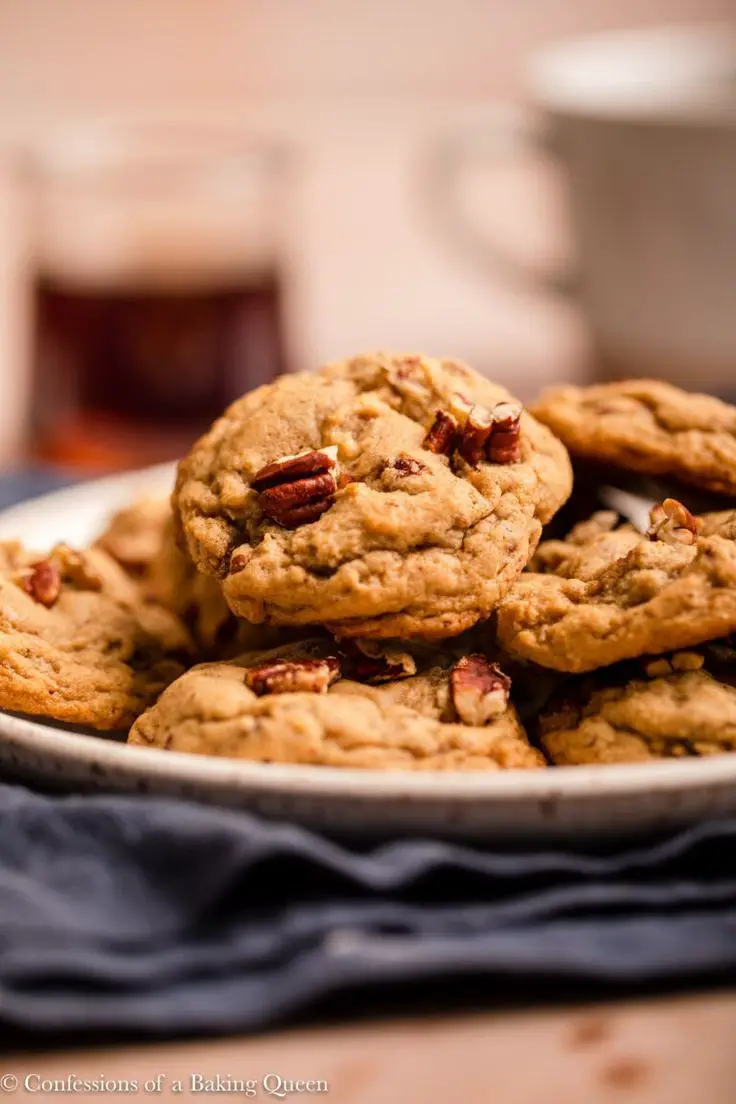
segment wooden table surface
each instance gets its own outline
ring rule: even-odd
[[[17,1055],[0,1061],[0,1094],[36,1100],[246,1100],[250,1092],[236,1081],[254,1083],[250,1095],[257,1100],[278,1099],[315,1104],[321,1100],[337,1104],[516,1104],[729,1104],[736,1102],[736,991],[702,995],[539,1010],[393,1020],[296,1030],[226,1040],[128,1046],[108,1049]],[[62,1091],[61,1087],[43,1083],[71,1077],[137,1081],[127,1092]],[[289,1081],[328,1083],[314,1092],[290,1090]],[[13,1094],[13,1076],[19,1081]]]

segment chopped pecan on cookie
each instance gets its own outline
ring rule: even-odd
[[[62,583],[60,568],[51,559],[47,558],[31,564],[25,573],[21,575],[20,580],[23,589],[36,601],[48,608],[52,608],[60,596]]]
[[[234,614],[254,624],[327,626],[341,637],[396,639],[451,637],[487,617],[532,555],[542,527],[569,493],[571,472],[563,447],[527,413],[521,414],[522,460],[517,464],[467,463],[459,449],[473,460],[488,423],[483,413],[513,399],[504,389],[455,361],[376,353],[329,365],[314,373],[288,374],[235,402],[181,463],[173,503],[197,569],[217,580]],[[313,470],[292,467],[291,455],[321,456],[337,446],[342,468],[353,481],[343,488],[334,468],[320,461]],[[280,452],[288,455],[286,464],[264,465]]]
[[[489,461],[500,464],[506,464],[517,463],[521,460],[520,427],[522,408],[521,404],[513,402],[502,402],[495,406],[492,413],[492,428],[486,450]]]
[[[666,498],[663,502],[652,507],[650,514],[650,525],[647,534],[651,540],[659,540],[667,543],[691,545],[696,542],[701,525],[700,519],[696,517],[683,505],[678,501],[672,498]]]
[[[100,591],[104,582],[94,568],[88,555],[63,544],[55,545],[48,557],[31,564],[19,572],[18,581],[25,591],[36,601],[48,608],[53,607],[60,595],[64,582],[70,582],[80,589]]]
[[[323,659],[304,659],[286,660],[276,659],[248,669],[245,674],[245,684],[257,695],[304,692],[313,693],[324,693],[340,677],[341,671],[338,659],[330,656]]]
[[[427,469],[419,461],[410,457],[400,456],[395,459],[391,465],[400,475],[416,475]]]
[[[450,455],[455,451],[472,467],[476,467],[482,457],[495,464],[508,464],[520,462],[521,456],[520,434],[521,404],[514,402],[503,402],[496,404],[492,411],[480,403],[471,404],[462,395],[454,394],[450,402],[450,411],[438,410],[424,440],[424,447],[435,453]]]
[[[329,641],[316,640],[293,644],[292,650],[247,654],[232,662],[198,666],[179,679],[135,725],[128,736],[131,744],[245,760],[381,770],[439,771],[495,771],[501,769],[538,769],[546,766],[540,753],[531,746],[513,706],[490,718],[483,716],[480,726],[460,722],[450,700],[449,668],[435,665],[409,678],[370,685],[343,677],[329,686],[327,693],[315,693],[305,680],[296,686],[287,678],[279,686],[267,672],[282,667],[284,658],[303,672],[305,666],[296,662],[300,656],[315,662],[315,653],[330,646]],[[263,677],[268,683],[265,693],[253,692],[246,686],[244,667],[252,683]]]
[[[418,475],[427,470],[425,466],[418,459],[405,455],[401,454],[390,461],[381,462],[381,470],[385,470],[389,469],[395,472],[401,477],[407,477],[413,475]]]
[[[481,726],[501,715],[508,708],[511,680],[497,665],[490,662],[484,655],[473,654],[461,658],[453,667],[450,675],[452,697],[455,708],[462,722],[470,725]]]
[[[258,492],[257,501],[264,515],[285,528],[292,529],[315,520],[333,505],[338,486],[337,446],[330,446],[319,450],[310,450],[291,456],[283,457],[266,465],[253,476],[251,486]]]
[[[459,455],[470,465],[475,467],[483,456],[485,447],[492,430],[493,420],[491,413],[480,404],[474,404],[469,411],[463,428],[458,447]]]
[[[436,414],[433,422],[425,437],[423,444],[426,449],[437,454],[450,455],[454,450],[459,434],[459,423],[452,415],[439,409]]]

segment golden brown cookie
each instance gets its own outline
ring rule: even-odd
[[[324,622],[345,637],[451,637],[488,615],[533,554],[541,527],[570,493],[571,477],[567,453],[555,438],[520,408],[503,389],[454,361],[376,353],[331,365],[315,373],[286,376],[236,402],[181,462],[174,501],[192,558],[200,570],[219,578],[232,612],[253,621],[297,626]]]
[[[278,643],[285,633],[236,619],[230,612],[217,580],[199,573],[176,543],[170,499],[149,499],[139,500],[115,513],[96,543],[117,561],[138,583],[144,596],[154,601],[183,619],[191,630],[199,648],[201,658],[228,658],[247,650],[269,647]]]
[[[508,679],[482,656],[469,656],[455,665],[426,667],[412,676],[367,684],[343,675],[343,668],[356,672],[337,652],[334,642],[311,640],[263,653],[251,653],[233,662],[197,666],[171,686],[131,730],[129,743],[186,752],[260,761],[377,769],[430,770],[496,770],[506,768],[537,768],[544,765],[541,755],[531,747],[508,696]]]
[[[72,722],[100,729],[126,728],[193,659],[194,645],[180,618],[156,604],[143,601],[137,587],[108,555],[98,548],[80,553],[60,545],[44,558],[26,552],[16,543],[5,544],[0,559],[0,708]]]
[[[701,668],[702,656],[686,653],[657,661],[648,667],[655,673],[648,678],[643,668],[635,678],[628,671],[618,676],[608,672],[579,680],[544,710],[538,721],[543,747],[556,765],[627,763],[669,758],[696,757],[736,751],[736,688]]]
[[[535,417],[549,427],[563,441],[574,456],[605,462],[642,474],[667,475],[704,489],[730,494],[736,493],[736,408],[710,396],[685,391],[658,380],[634,379],[586,387],[564,386],[546,390],[532,409]]]
[[[641,536],[631,524],[621,524],[619,517],[614,511],[598,511],[588,519],[575,525],[564,539],[543,541],[539,546],[529,565],[529,571],[542,574],[554,574],[560,577],[584,579],[594,577],[602,568],[626,555],[629,551],[641,542]]]
[[[143,497],[118,510],[111,517],[94,543],[119,563],[129,574],[147,581],[153,565],[158,559],[172,524],[171,504],[168,498]]]
[[[581,672],[607,666],[623,659],[690,647],[732,632],[736,626],[736,515],[726,515],[714,532],[704,535],[699,523],[678,504],[669,499],[663,517],[655,507],[651,535],[639,534],[629,528],[596,535],[582,545],[571,544],[569,554],[561,556],[557,547],[549,557],[543,544],[538,555],[549,563],[558,560],[554,573],[526,573],[513,587],[498,611],[498,641],[511,655],[562,671]]]

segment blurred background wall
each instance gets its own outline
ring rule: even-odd
[[[379,345],[453,352],[492,371],[495,365],[523,380],[518,389],[528,392],[553,378],[578,376],[584,371],[586,343],[576,309],[555,297],[522,293],[492,272],[473,265],[443,231],[430,202],[434,155],[439,137],[484,110],[489,101],[524,100],[526,60],[541,45],[563,37],[619,27],[723,19],[734,14],[731,0],[386,0],[0,0],[0,123],[6,138],[55,127],[62,119],[117,114],[197,111],[230,114],[253,132],[287,141],[294,151],[294,185],[286,213],[293,270],[289,312],[294,363],[304,367],[350,351]],[[565,213],[554,173],[525,161],[468,175],[467,199],[480,223],[501,238],[508,249],[533,263],[566,252]],[[22,335],[13,336],[14,286],[12,241],[19,221],[12,197],[2,193],[0,239],[6,242],[0,278],[4,317],[0,360],[8,409],[22,402],[22,384],[14,377],[22,352]]]

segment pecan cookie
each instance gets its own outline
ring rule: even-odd
[[[283,636],[283,631],[252,625],[246,621],[236,619],[230,612],[217,580],[199,573],[176,543],[170,500],[149,498],[137,501],[115,513],[95,544],[115,559],[138,584],[144,597],[154,601],[183,619],[194,636],[201,658],[228,658],[244,651],[276,645]]]
[[[201,665],[183,676],[132,726],[130,744],[255,761],[379,769],[430,770],[496,770],[506,768],[536,768],[544,765],[541,755],[531,747],[509,698],[509,679],[482,655],[470,655],[449,666],[430,666],[407,674],[416,660],[407,652],[401,678],[387,670],[397,653],[385,657],[382,671],[359,669],[357,657],[341,655],[334,641],[311,640],[263,653],[252,653],[229,663]],[[371,681],[356,681],[359,674]]]
[[[736,751],[736,688],[702,668],[703,656],[693,653],[679,653],[665,659],[656,660],[634,675],[626,664],[624,671],[584,678],[549,705],[539,718],[540,739],[551,760],[558,765],[572,765],[637,762],[655,759],[701,756]]]
[[[537,561],[554,567],[549,573],[532,572],[521,576],[498,610],[498,641],[511,655],[562,671],[583,672],[606,666],[623,659],[690,647],[736,630],[736,514],[724,514],[712,533],[706,516],[704,533],[701,522],[673,499],[652,510],[652,527],[646,535],[629,528],[594,534],[585,544],[569,543],[568,553],[560,555],[559,541],[548,555],[543,543]]]
[[[565,448],[501,388],[454,361],[378,354],[333,364],[311,374],[285,376],[237,401],[198,443],[180,465],[174,502],[193,560],[200,570],[219,578],[232,612],[251,621],[290,625],[325,623],[345,637],[450,637],[488,615],[533,553],[543,523],[568,496],[572,480]]]
[[[162,689],[179,676],[193,657],[193,643],[183,623],[171,612],[141,598],[138,588],[106,553],[96,548],[82,553],[60,544],[43,559],[25,552],[19,544],[4,545],[0,558],[0,708],[106,729],[125,728],[153,702]]]
[[[529,571],[544,574],[554,574],[560,577],[584,580],[595,577],[598,572],[612,562],[621,558],[642,541],[641,535],[631,524],[621,524],[619,516],[615,512],[606,510],[594,513],[590,518],[575,525],[564,539],[543,541],[539,546],[529,565]]]
[[[635,379],[586,387],[564,386],[546,390],[533,409],[534,416],[553,430],[575,456],[606,462],[642,474],[667,475],[704,489],[730,494],[736,493],[736,408],[710,396],[686,392],[672,385],[657,380]]]

